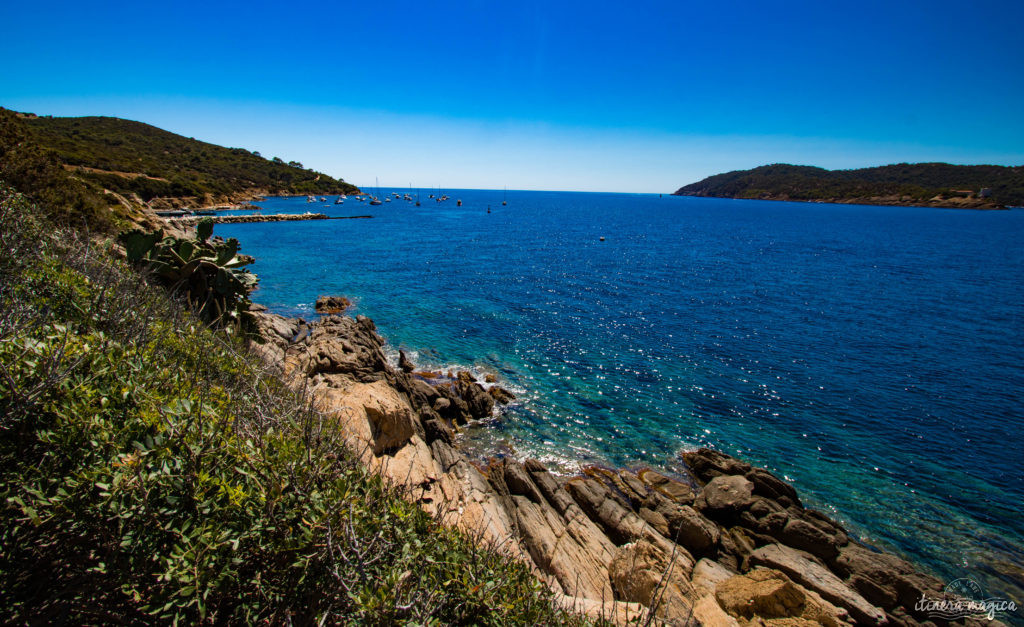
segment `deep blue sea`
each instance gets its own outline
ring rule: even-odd
[[[218,225],[215,234],[238,237],[262,281],[253,299],[280,313],[310,317],[316,296],[337,293],[355,299],[355,313],[371,316],[393,349],[404,348],[422,367],[469,367],[479,374],[495,372],[520,399],[488,424],[471,428],[463,438],[470,451],[540,458],[568,473],[588,463],[679,469],[678,451],[711,445],[791,479],[806,501],[842,520],[863,541],[898,552],[949,580],[970,576],[990,592],[1024,602],[1024,210],[993,212],[794,203],[623,194],[507,191],[507,207],[501,191],[456,190],[440,205],[421,192],[422,207],[400,200],[373,207],[350,198],[342,205],[273,198],[261,203],[267,213],[321,211],[333,215],[373,214],[373,219]]]

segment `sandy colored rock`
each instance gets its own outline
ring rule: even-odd
[[[847,613],[824,601],[816,594],[795,583],[785,574],[776,570],[757,568],[744,575],[738,575],[718,584],[715,594],[722,608],[730,615],[750,620],[759,619],[771,624],[800,624],[804,621],[827,627],[838,627],[848,621]],[[792,619],[796,621],[783,623],[779,619]]]
[[[398,395],[394,388],[381,381],[369,385],[364,388],[369,394],[362,406],[369,424],[374,454],[379,456],[386,451],[400,448],[410,441],[415,433],[411,408]]]
[[[559,513],[564,515],[572,507],[579,508],[569,493],[564,489],[541,463],[535,460],[528,460],[524,463],[524,467],[530,475],[534,482],[545,498]]]
[[[717,476],[707,483],[702,491],[698,500],[698,507],[714,513],[736,513],[752,504],[753,483],[742,476],[734,475]]]
[[[535,564],[543,571],[552,574],[566,594],[594,599],[613,599],[613,592],[609,581],[608,560],[614,547],[607,540],[602,543],[597,536],[585,536],[585,543],[579,542],[580,538],[571,531],[563,518],[549,506],[532,502],[524,496],[514,495],[512,497],[516,524],[525,545]]]
[[[613,601],[576,597],[555,593],[555,602],[558,606],[572,612],[584,615],[598,621],[607,621],[615,625],[643,625],[648,613],[647,608],[637,603],[632,603],[621,601]]]
[[[668,532],[665,536],[670,540],[679,544],[695,555],[706,555],[712,553],[719,542],[720,534],[719,528],[710,520],[705,517],[692,507],[663,499],[656,504],[655,512],[663,517],[666,521]]]
[[[806,596],[786,576],[776,576],[774,571],[761,571],[772,576],[760,577],[737,575],[718,584],[715,591],[715,596],[721,607],[733,617],[749,619],[755,616],[766,618],[798,617],[802,615],[806,602]]]
[[[839,555],[839,543],[836,538],[812,523],[802,519],[790,519],[777,536],[783,543],[794,548],[805,551],[824,560],[829,560]]]
[[[684,621],[691,616],[695,594],[688,577],[689,565],[675,554],[646,540],[642,539],[619,547],[609,567],[609,575],[617,598],[650,606],[657,605],[656,615],[668,620]]]
[[[599,524],[611,540],[619,545],[645,538],[658,545],[665,546],[670,544],[666,539],[638,515],[613,498],[608,488],[594,479],[581,479],[577,478],[567,482],[565,486],[570,495],[591,520]],[[687,554],[686,556],[689,561],[687,572],[692,568],[692,558]],[[686,553],[681,547],[680,552]]]
[[[753,551],[749,557],[749,563],[754,566],[760,565],[783,572],[795,582],[816,592],[829,602],[846,609],[855,620],[869,624],[886,624],[887,620],[884,611],[872,605],[859,594],[822,565],[794,549],[780,544],[772,544]]]
[[[703,627],[740,627],[736,619],[725,612],[718,603],[713,594],[705,594],[699,598],[693,606],[693,618],[697,619]]]
[[[706,595],[709,594],[713,595],[718,584],[735,576],[736,574],[715,561],[705,558],[700,560],[695,564],[691,578],[691,583],[698,594]]]

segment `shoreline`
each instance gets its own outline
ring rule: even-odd
[[[945,599],[942,582],[902,559],[853,540],[842,525],[820,512],[804,508],[794,487],[765,470],[708,448],[679,454],[689,476],[674,477],[649,469],[586,467],[578,475],[556,476],[538,461],[493,457],[482,463],[463,454],[454,434],[470,420],[489,417],[496,401],[465,371],[435,382],[418,374],[402,353],[397,369],[387,362],[382,339],[371,319],[330,315],[309,323],[259,311],[260,329],[266,343],[256,349],[292,385],[308,389],[321,410],[338,416],[354,449],[367,466],[407,491],[410,498],[441,520],[460,527],[527,564],[574,609],[622,622],[647,610],[656,589],[668,600],[655,611],[661,620],[680,621],[691,615],[706,624],[733,625],[745,620],[780,618],[770,612],[749,614],[734,599],[768,586],[776,602],[779,590],[793,590],[813,616],[790,612],[789,618],[811,619],[822,624],[877,624],[916,625],[931,618],[915,604],[922,599]],[[666,580],[661,575],[668,569],[678,573]]]
[[[885,197],[851,198],[837,199],[799,199],[764,197],[752,198],[732,196],[716,196],[710,195],[673,192],[673,196],[688,197],[781,202],[794,202],[814,204],[831,204],[877,206],[911,207],[945,209],[954,209],[978,211],[1005,211],[1013,208],[989,202],[959,203],[950,203],[943,201],[912,201],[890,200]]]

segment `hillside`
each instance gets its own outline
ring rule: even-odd
[[[358,192],[357,188],[341,180],[304,168],[297,162],[286,163],[278,158],[268,159],[243,148],[227,148],[181,136],[144,123],[110,117],[60,118],[18,114],[17,121],[35,144],[56,154],[66,168],[81,178],[123,195],[137,194],[144,202],[159,198],[188,198],[198,204],[235,201],[262,194],[325,194]]]
[[[828,170],[816,167],[776,164],[718,174],[680,188],[675,195],[893,205],[910,205],[983,209],[1024,205],[1024,166],[1010,167],[988,165],[968,166],[934,163],[908,164],[899,164],[852,170]]]

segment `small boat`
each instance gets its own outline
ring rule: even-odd
[[[334,204],[337,205],[344,204],[344,196],[340,196],[335,200]]]
[[[385,198],[385,202],[390,202],[388,203],[392,202],[392,200],[389,196],[388,198]]]
[[[315,202],[315,200],[314,196],[310,195],[308,195],[306,200],[308,204],[309,203]]]
[[[376,195],[372,197],[369,204],[374,206],[383,204],[379,197],[380,193],[379,184],[379,179],[375,177],[375,184],[376,182],[375,189]]]
[[[457,206],[462,206],[462,201],[463,200],[459,199],[457,201]]]
[[[503,200],[502,205],[505,206],[507,205],[507,185],[504,189],[503,196]]]

